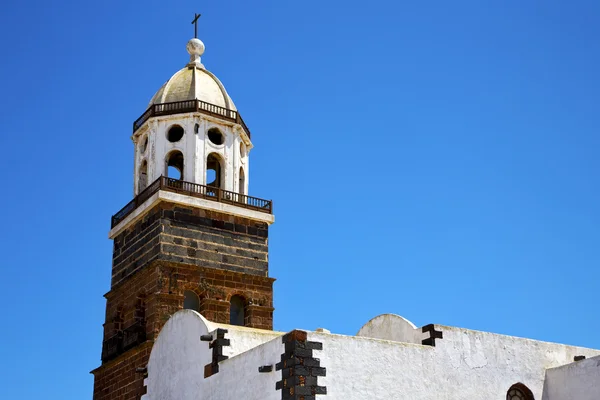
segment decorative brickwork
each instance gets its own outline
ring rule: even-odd
[[[211,363],[205,366],[205,379],[219,372],[219,362],[226,360],[228,356],[223,355],[223,346],[230,346],[230,340],[225,338],[225,335],[228,331],[225,329],[218,328],[215,333],[216,337],[208,346],[212,349],[212,359]]]
[[[435,330],[435,327],[432,323],[428,325],[422,327],[422,332],[425,333],[429,333],[429,337],[425,339],[422,340],[422,344],[431,346],[435,347],[436,344],[435,339],[441,339],[443,338],[443,334],[441,331]]]
[[[267,225],[249,220],[209,211],[162,202],[158,204],[142,218],[115,238],[111,289],[105,296],[107,300],[102,357],[103,364],[95,370],[94,400],[136,400],[143,389],[141,374],[135,374],[135,369],[146,367],[152,343],[171,314],[183,308],[184,292],[188,290],[198,294],[200,301],[199,312],[209,320],[219,323],[230,323],[230,297],[236,294],[245,300],[245,326],[263,329],[272,329],[273,304],[272,293],[273,279],[268,277],[268,232]]]
[[[282,390],[282,399],[287,400],[315,400],[315,395],[324,395],[328,393],[326,387],[318,385],[318,376],[326,376],[326,368],[320,366],[320,360],[313,357],[313,350],[322,350],[322,343],[307,341],[307,332],[298,330],[294,330],[283,336],[282,340],[285,345],[285,351],[281,358],[281,362],[276,365],[276,370],[282,370],[282,380],[276,383],[276,390]]]

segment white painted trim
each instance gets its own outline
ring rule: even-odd
[[[270,225],[275,222],[275,218],[273,214],[269,214],[228,204],[189,196],[171,192],[160,190],[138,207],[122,221],[109,231],[108,238],[113,239],[133,223],[137,221],[153,207],[161,201],[179,204],[208,210],[221,212],[225,214],[251,219],[257,221],[266,223]]]
[[[110,230],[108,235],[109,239],[113,239],[130,225],[134,222],[141,218],[147,211],[159,202],[159,191],[146,200],[143,204],[138,207],[124,219],[118,224]]]
[[[218,211],[223,213],[246,218],[269,224],[269,225],[275,222],[275,218],[273,214],[269,214],[228,204],[180,194],[166,191],[159,191],[159,199],[161,200],[180,204],[214,211]]]

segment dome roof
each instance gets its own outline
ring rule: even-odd
[[[204,51],[204,44],[198,39],[192,39],[188,42],[187,49],[190,54],[190,62],[182,69],[173,75],[156,93],[152,98],[149,105],[190,100],[199,100],[222,107],[233,110],[237,110],[233,102],[227,93],[224,87],[215,75],[208,71],[200,61],[200,57]]]

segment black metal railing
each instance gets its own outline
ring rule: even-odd
[[[191,112],[199,112],[240,124],[250,139],[251,135],[250,132],[240,115],[239,112],[199,100],[187,100],[183,101],[166,103],[152,104],[133,124],[133,130],[134,134],[149,118],[156,116],[177,114]]]
[[[145,321],[139,320],[125,329],[112,336],[103,342],[101,359],[103,363],[111,360],[128,350],[146,341],[146,330]]]
[[[103,342],[101,360],[105,362],[115,358],[122,353],[122,332],[119,332]]]
[[[146,340],[146,331],[145,322],[142,320],[138,321],[123,331],[122,348],[123,352],[128,350],[142,343]]]
[[[273,201],[262,199],[222,189],[217,187],[198,184],[161,176],[113,216],[111,220],[111,229],[119,223],[138,207],[159,190],[163,190],[233,205],[244,208],[272,214],[273,210]]]

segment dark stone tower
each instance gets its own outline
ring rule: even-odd
[[[246,195],[248,186],[249,153],[252,146],[249,131],[220,81],[201,64],[200,59],[205,47],[199,39],[191,39],[187,46],[191,61],[162,86],[152,99],[149,107],[134,124],[132,138],[135,148],[134,199],[112,217],[110,237],[114,241],[111,289],[105,296],[107,301],[101,366],[95,369],[94,400],[139,399],[144,392],[144,371],[154,340],[171,314],[183,308],[195,309],[210,321],[235,324],[262,329],[272,329],[273,304],[272,297],[273,279],[268,276],[268,227],[274,222],[272,202]]]

